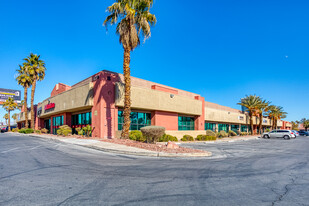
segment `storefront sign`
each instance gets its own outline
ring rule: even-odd
[[[44,109],[47,110],[54,108],[55,108],[55,103],[50,103],[46,105],[45,105]]]
[[[21,99],[21,94],[20,90],[16,90],[6,89],[0,88],[0,102],[2,102],[6,101],[9,97],[12,98],[19,103]]]

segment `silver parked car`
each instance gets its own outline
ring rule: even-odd
[[[292,130],[292,131],[295,135],[296,137],[301,135],[299,133],[299,132],[295,130]]]
[[[272,130],[271,132],[263,133],[262,137],[265,138],[282,138],[287,139],[296,138],[296,136],[293,131],[289,130]]]

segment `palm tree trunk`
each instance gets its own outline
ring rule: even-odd
[[[130,100],[131,92],[131,87],[130,68],[130,49],[126,48],[124,51],[124,57],[123,68],[125,87],[124,106],[124,110],[123,114],[124,120],[123,127],[122,131],[121,138],[126,139],[130,138],[129,137],[130,123],[131,103],[131,98]]]
[[[11,131],[10,122],[10,110],[8,110],[8,118],[9,116],[8,121],[8,131]]]
[[[250,113],[249,115],[250,119],[250,123],[251,131],[251,135],[253,135],[253,116],[251,112]]]
[[[34,131],[35,127],[35,125],[34,121],[35,123],[34,116],[34,97],[36,84],[36,80],[34,80],[32,84],[31,93],[31,127]]]
[[[27,92],[28,88],[26,86],[24,89],[24,107],[25,121],[25,128],[28,128],[28,115],[27,100]]]
[[[262,134],[263,127],[262,129],[263,116],[264,115],[260,114],[259,119],[260,119],[259,126],[260,134]]]

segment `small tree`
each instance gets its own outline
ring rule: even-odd
[[[3,104],[3,108],[8,112],[8,131],[11,131],[10,122],[10,112],[14,110],[18,107],[17,103],[15,102],[13,98],[9,97]]]
[[[14,113],[12,116],[12,118],[14,121],[15,124],[18,117],[17,113]]]
[[[8,122],[9,116],[7,112],[3,117],[5,119],[6,123],[7,126],[7,120]]]
[[[301,121],[303,125],[303,127],[306,129],[304,130],[308,130],[309,126],[309,119],[304,119],[306,118],[302,119],[302,121]]]

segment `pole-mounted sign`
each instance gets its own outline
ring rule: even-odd
[[[14,99],[17,103],[20,103],[21,101],[21,91],[19,90],[6,89],[0,88],[0,104],[7,100],[10,97]]]

